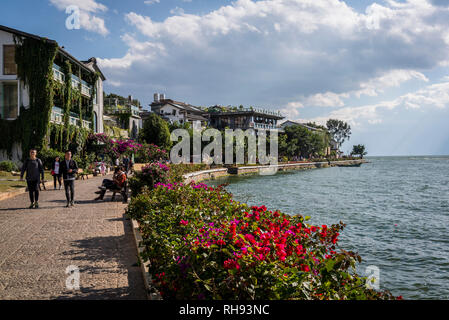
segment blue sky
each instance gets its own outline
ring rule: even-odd
[[[3,0],[0,15],[0,24],[53,39],[79,59],[96,56],[107,78],[104,91],[137,97],[147,106],[154,92],[165,93],[167,97],[203,106],[218,104],[256,106],[281,110],[289,120],[325,122],[330,117],[348,121],[352,127],[352,138],[342,148],[347,152],[353,144],[364,143],[370,155],[402,155],[449,154],[449,1],[441,0],[259,0],[189,0],[137,0],[127,1],[105,0]],[[67,30],[65,7],[76,3],[80,9],[81,30]]]

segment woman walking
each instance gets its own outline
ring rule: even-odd
[[[23,180],[24,173],[26,172],[26,178],[29,195],[30,200],[31,204],[29,207],[30,209],[39,207],[38,203],[39,197],[39,192],[40,178],[44,179],[44,170],[43,165],[41,160],[37,158],[37,149],[30,149],[30,157],[24,163],[22,167],[21,172],[20,179]]]
[[[61,179],[60,166],[60,158],[57,156],[55,159],[55,160],[52,165],[52,173],[54,181],[54,190],[58,189],[57,188],[57,180],[59,184],[59,191],[61,188],[62,183]]]

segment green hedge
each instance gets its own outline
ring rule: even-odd
[[[17,171],[18,169],[17,165],[11,161],[4,161],[0,162],[0,171],[5,171],[9,172],[13,171]]]

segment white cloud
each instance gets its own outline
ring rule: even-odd
[[[404,118],[408,109],[417,109],[430,110],[430,112],[435,109],[444,109],[449,107],[449,82],[443,82],[430,85],[416,91],[402,95],[395,99],[374,104],[351,107],[345,107],[331,112],[327,115],[314,118],[307,120],[325,124],[328,119],[333,118],[339,119],[347,122],[354,127],[359,127],[365,124],[378,124],[383,122],[384,118],[389,116],[389,114],[384,114],[385,111],[391,111],[395,109],[401,108],[405,109],[404,114]]]
[[[410,80],[415,79],[427,82],[430,80],[422,73],[414,70],[391,70],[380,76],[369,80],[365,82],[360,83],[360,89],[353,92],[352,93],[358,97],[362,96],[360,95],[376,96],[380,93],[383,93],[386,88],[395,87],[399,87],[403,83]]]
[[[291,102],[287,104],[285,108],[280,109],[281,114],[287,118],[285,119],[298,119],[300,112],[299,110],[304,107],[302,103],[298,102]]]
[[[155,4],[156,3],[160,3],[160,0],[148,0],[144,1],[144,4],[149,5]]]
[[[415,79],[426,82],[430,81],[425,75],[420,72],[413,70],[391,70],[377,77],[375,77],[359,84],[359,89],[354,90],[347,92],[338,94],[333,92],[319,93],[306,97],[302,97],[297,103],[301,104],[301,106],[314,107],[341,107],[345,106],[345,102],[343,100],[351,97],[355,97],[359,98],[363,95],[370,96],[377,96],[382,93],[387,89],[393,87],[398,87],[403,83]],[[288,110],[290,106],[295,104],[295,102],[290,102],[283,110]],[[287,112],[285,113],[291,115],[292,113]]]
[[[105,58],[98,58],[97,60],[101,68],[108,69],[121,70],[127,72],[126,70],[132,66],[134,62],[147,63],[157,63],[157,57],[163,57],[165,49],[162,44],[150,42],[140,42],[136,40],[131,34],[126,34],[121,36],[121,40],[128,46],[131,48],[125,56],[121,58],[113,58],[109,59]],[[115,80],[115,83],[122,83],[118,80]]]
[[[56,7],[56,8],[65,12],[66,8],[74,4],[78,6],[80,10],[80,26],[88,31],[98,33],[104,36],[108,35],[110,31],[106,28],[104,19],[97,16],[94,14],[105,12],[109,9],[106,6],[93,0],[79,0],[75,1],[71,0],[50,0],[50,3]]]
[[[125,56],[103,59],[104,67],[110,79],[128,84],[128,91],[133,90],[137,96],[150,96],[154,88],[163,88],[174,96],[189,102],[203,105],[222,104],[266,105],[272,107],[287,106],[289,102],[297,102],[304,105],[343,107],[348,97],[377,96],[385,92],[387,88],[398,86],[410,80],[428,81],[423,71],[435,68],[449,60],[449,10],[432,5],[428,0],[413,0],[370,5],[364,13],[359,13],[341,0],[265,0],[259,1],[239,0],[205,14],[189,14],[180,11],[159,22],[135,12],[125,14],[125,20],[141,34],[132,44],[125,42],[129,48]],[[134,89],[131,84],[140,84],[151,79],[144,89]]]
[[[170,10],[170,13],[174,15],[183,15],[184,13],[184,9],[179,7],[175,7],[175,8]]]

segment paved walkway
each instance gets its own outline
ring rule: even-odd
[[[110,192],[105,195],[106,202],[93,202],[98,186],[101,182],[101,177],[82,181],[76,181],[74,208],[65,208],[65,195],[63,190],[40,192],[40,209],[26,209],[29,205],[28,194],[23,194],[0,202],[0,299],[146,299],[140,267],[137,266],[137,259],[130,221],[123,217],[125,205],[121,203],[121,196],[117,195],[116,202],[110,202]],[[79,267],[80,283],[80,290],[67,290],[65,281],[69,275],[65,273],[69,264]]]

